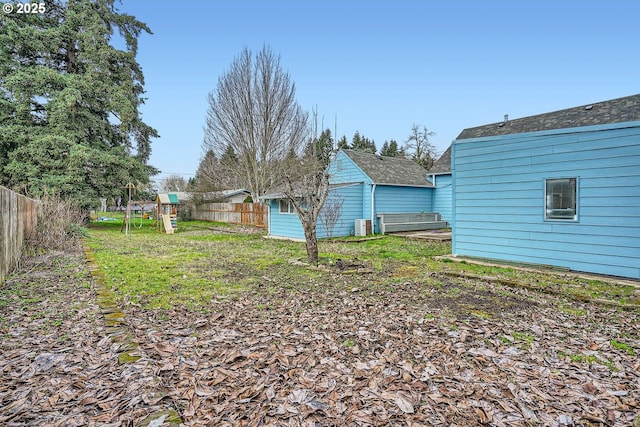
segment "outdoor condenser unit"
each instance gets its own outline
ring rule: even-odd
[[[371,224],[370,220],[364,219],[355,219],[355,236],[365,236],[369,234],[371,234]]]

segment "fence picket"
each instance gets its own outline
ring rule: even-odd
[[[199,203],[192,209],[191,218],[195,220],[199,220],[230,223],[255,226],[265,228],[268,221],[268,211],[265,205],[261,203],[210,203]]]
[[[0,283],[2,283],[9,272],[16,266],[20,259],[25,241],[32,237],[36,230],[38,201],[37,201],[18,194],[4,187],[0,186]]]

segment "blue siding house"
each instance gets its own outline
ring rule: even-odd
[[[463,130],[452,146],[453,191],[452,196],[453,253],[457,255],[557,266],[579,271],[640,279],[640,95],[626,97],[534,116],[501,122]]]
[[[333,237],[355,235],[355,219],[371,220],[372,232],[378,233],[377,213],[398,213],[433,212],[433,186],[428,179],[428,172],[414,161],[402,158],[388,157],[355,150],[340,150],[327,168],[330,178],[330,189],[325,208],[337,200],[343,202],[339,218],[331,235]],[[269,236],[304,240],[302,226],[292,206],[280,196],[276,194],[261,197],[269,204]],[[318,220],[317,229],[318,238],[330,237],[322,222]]]
[[[432,194],[432,201],[433,211],[439,213],[444,221],[452,223],[452,180],[451,153],[452,147],[450,146],[439,158],[428,172],[428,176],[434,187]]]

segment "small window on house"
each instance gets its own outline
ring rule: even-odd
[[[342,159],[338,159],[337,161],[336,168],[337,166],[337,171],[342,171],[343,167]]]
[[[279,211],[280,213],[291,214],[295,213],[294,207],[292,202],[290,200],[284,199],[283,200],[279,200]]]
[[[577,178],[560,178],[558,179],[549,179],[545,180],[545,219],[554,220],[577,220]]]

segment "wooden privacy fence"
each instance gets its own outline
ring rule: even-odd
[[[37,201],[18,194],[4,187],[0,186],[0,283],[3,282],[7,274],[11,271],[20,259],[25,240],[31,238],[35,232],[37,221],[37,215],[38,203]]]
[[[255,226],[265,228],[268,221],[268,210],[265,204],[259,203],[200,203],[195,206],[191,213],[191,219],[198,220],[231,223]]]

